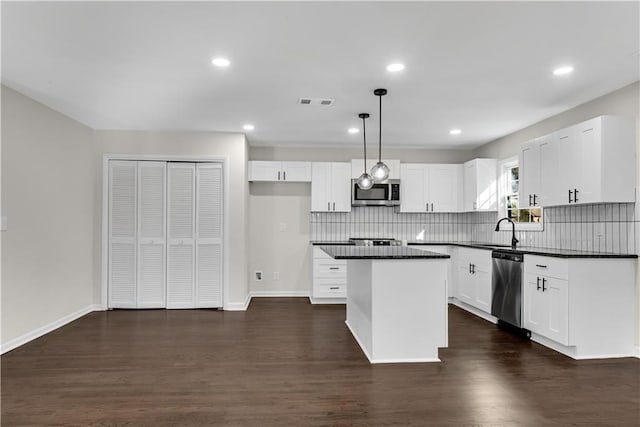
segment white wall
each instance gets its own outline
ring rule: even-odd
[[[544,120],[514,133],[494,141],[479,148],[474,151],[474,157],[494,157],[500,159],[507,158],[517,154],[519,147],[522,143],[535,137],[541,136],[600,115],[610,114],[621,115],[635,118],[636,124],[636,160],[638,165],[637,169],[639,173],[637,178],[636,189],[640,188],[640,142],[640,82],[636,82],[611,93]],[[638,271],[636,281],[636,344],[640,356],[640,271]],[[640,218],[640,203],[636,203],[635,217],[636,225],[636,237],[635,247],[640,248],[640,229],[638,222]]]
[[[242,305],[248,295],[247,265],[248,253],[247,247],[248,209],[247,157],[248,147],[244,135],[235,133],[197,132],[109,131],[94,131],[94,149],[92,165],[95,184],[93,189],[95,197],[96,211],[93,224],[95,240],[94,257],[95,268],[94,279],[95,283],[94,296],[96,303],[105,303],[101,301],[102,251],[102,168],[103,154],[107,153],[167,156],[194,156],[227,157],[229,161],[229,243],[229,291],[225,296],[225,308]]]
[[[93,221],[94,215],[92,130],[85,126],[2,85],[2,214],[7,216],[8,228],[2,235],[2,345],[5,350],[23,337],[72,314],[90,308],[93,302]]]

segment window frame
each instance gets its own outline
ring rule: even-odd
[[[508,190],[509,184],[509,170],[515,166],[521,167],[519,166],[519,156],[513,156],[498,162],[498,219],[503,218],[508,216],[507,213],[506,196],[512,193]],[[540,223],[526,223],[514,222],[516,231],[544,231],[544,212]],[[500,231],[511,231],[511,224],[506,221],[500,224]],[[521,182],[522,175],[520,172],[519,177],[519,181]]]

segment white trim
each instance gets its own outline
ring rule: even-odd
[[[108,186],[108,172],[109,160],[162,161],[215,162],[223,164],[223,201],[224,205],[223,232],[223,306],[238,307],[238,303],[230,303],[227,299],[229,294],[230,278],[229,279],[230,265],[229,227],[230,221],[230,167],[229,156],[173,155],[161,155],[103,153],[102,190],[102,240],[101,244],[102,250],[101,301],[99,305],[106,308],[108,307]],[[245,311],[250,302],[246,301]],[[229,310],[242,310],[238,308],[232,308]]]
[[[250,293],[246,298],[244,302],[239,303],[227,302],[224,306],[223,310],[228,311],[246,311],[248,308],[250,304],[252,297]]]
[[[640,346],[636,346],[635,348],[635,352],[634,357],[639,358],[640,358]]]
[[[489,322],[496,324],[498,319],[490,314],[483,311],[461,301],[455,298],[449,299],[449,303],[454,305]]]
[[[370,363],[374,363],[374,362],[371,356],[367,351],[366,348],[361,342],[351,326],[349,324],[347,320],[345,320],[345,323],[347,327],[351,333],[352,336],[356,341],[363,353],[366,357]]]
[[[86,307],[69,314],[44,326],[40,327],[0,345],[0,354],[3,354],[51,332],[76,320],[94,311],[100,310],[102,306],[96,305],[90,305]]]
[[[251,297],[263,297],[272,298],[270,297],[278,298],[301,297],[309,297],[308,291],[254,291],[250,293]]]
[[[312,296],[308,296],[310,303],[314,305],[329,304],[346,304],[347,300],[345,296],[345,298],[313,298]]]

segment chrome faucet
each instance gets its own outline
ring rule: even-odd
[[[506,220],[511,223],[512,227],[512,237],[511,246],[514,251],[516,249],[516,245],[519,241],[515,236],[515,224],[510,218],[506,217],[500,219],[497,223],[494,231],[500,231],[500,223],[505,220]]]

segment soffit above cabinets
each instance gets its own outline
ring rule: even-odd
[[[95,129],[179,130],[241,132],[248,122],[256,127],[246,134],[251,145],[343,146],[362,147],[362,133],[348,134],[347,129],[360,126],[358,112],[371,112],[367,139],[373,154],[378,137],[377,101],[372,90],[387,87],[382,131],[384,147],[473,148],[639,80],[639,4],[635,2],[4,2],[2,10],[2,83]],[[333,100],[331,107],[313,107],[297,103],[302,97]],[[553,77],[553,68],[569,63],[576,69],[571,76]],[[405,70],[392,74],[384,68],[395,61],[405,64]],[[212,67],[211,57],[229,58],[229,67]],[[453,128],[461,129],[459,136],[448,133]]]

